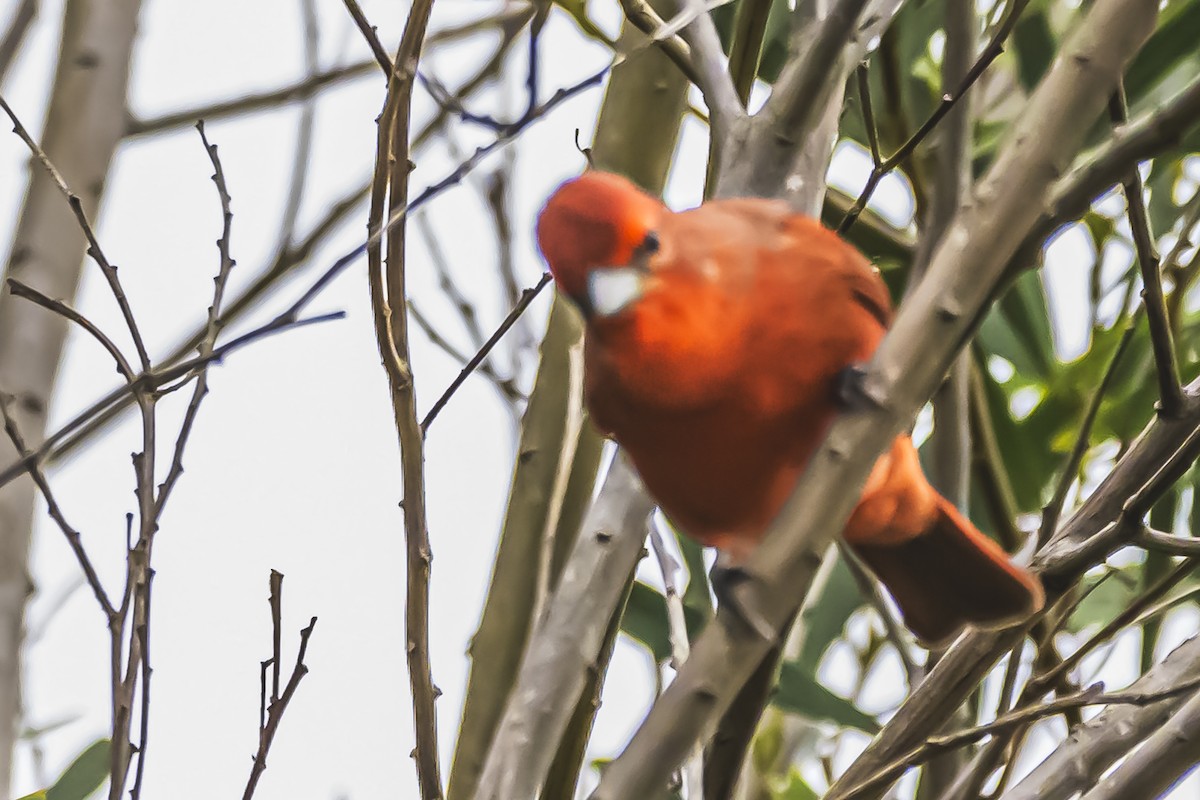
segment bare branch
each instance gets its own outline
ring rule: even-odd
[[[232,219],[231,200],[216,145],[209,144],[202,121],[197,124],[197,129],[214,170],[212,179],[217,189],[222,215],[222,231],[217,243],[219,254],[219,266],[214,281],[214,291],[203,336],[198,347],[199,358],[212,356],[221,326],[219,322],[228,278],[236,261],[231,257],[230,242]],[[208,370],[205,366],[197,371],[192,396],[188,404],[180,430],[177,436],[172,459],[168,472],[158,491],[156,515],[161,516],[163,509],[183,471],[182,459],[201,405],[208,392],[207,381]]]
[[[1042,517],[1036,539],[1038,548],[1044,546],[1054,535],[1070,489],[1077,477],[1084,457],[1091,444],[1091,432],[1104,398],[1111,387],[1121,360],[1133,338],[1136,329],[1131,323],[1126,329],[1086,410],[1071,452],[1065,464],[1051,499],[1043,508]]]
[[[1159,412],[1169,417],[1178,414],[1182,405],[1181,383],[1172,332],[1163,293],[1159,260],[1144,198],[1144,188],[1140,173],[1135,166],[1122,184],[1127,203],[1127,214],[1131,228],[1143,283],[1142,295],[1149,327],[1159,386]],[[1110,116],[1116,125],[1127,123],[1128,114],[1123,85],[1119,85],[1109,104]]]
[[[1108,708],[1083,724],[1036,768],[1002,796],[1002,800],[1042,800],[1046,798],[1071,797],[1093,785],[1112,763],[1163,726],[1187,699],[1185,695],[1176,694],[1146,706],[1126,705]],[[1152,696],[1186,684],[1200,669],[1200,638],[1193,637],[1179,646],[1160,663],[1151,668],[1124,692]]]
[[[291,103],[309,99],[322,90],[330,87],[375,73],[376,67],[375,61],[367,60],[323,71],[303,78],[292,84],[277,89],[172,112],[149,119],[130,118],[124,136],[133,138],[166,132],[177,128],[194,125],[198,119],[204,119],[211,123],[229,118],[262,111]]]
[[[421,430],[423,434],[465,380],[485,359],[498,342],[516,322],[536,297],[552,280],[550,273],[545,273],[535,286],[525,290],[518,302],[479,350],[466,364],[456,377],[434,404],[421,422]]]
[[[948,752],[1015,727],[1023,727],[1034,721],[1059,714],[1065,709],[1099,705],[1126,705],[1142,708],[1169,699],[1194,692],[1200,684],[1200,678],[1193,678],[1176,685],[1150,692],[1134,691],[1103,693],[1103,684],[1098,683],[1073,695],[1058,698],[1044,704],[1008,713],[989,723],[943,736],[931,737],[922,745],[899,758],[867,779],[847,790],[843,796],[850,800],[870,790],[887,786],[911,767],[924,763],[939,754]]]
[[[430,185],[404,207],[397,209],[382,229],[371,234],[367,241],[346,253],[325,270],[291,306],[270,322],[216,350],[211,359],[195,359],[175,364],[154,374],[140,373],[137,385],[161,386],[186,374],[193,369],[206,363],[222,361],[225,356],[258,339],[291,328],[341,318],[343,314],[328,314],[306,319],[299,317],[327,286],[366,253],[368,243],[378,242],[382,232],[404,220],[409,212],[417,210],[456,185],[488,156],[516,139],[523,130],[567,100],[600,83],[611,67],[607,65],[573,85],[559,90],[538,108],[538,112],[518,129],[509,132],[478,148],[442,179]],[[128,387],[120,387],[102,397],[48,438],[30,455],[0,470],[0,488],[23,473],[29,463],[41,463],[57,444],[130,394]],[[265,277],[254,285],[261,292],[271,284]],[[351,197],[346,204],[352,206]]]
[[[101,269],[125,321],[136,348],[143,371],[149,369],[150,362],[142,338],[114,266],[107,260],[96,238],[78,195],[74,193],[42,149],[30,135],[7,102],[0,95],[0,105],[13,123],[15,132],[24,142],[66,198],[88,243],[88,253]]]
[[[370,24],[361,8],[356,0],[344,0],[345,5],[352,18],[371,50],[376,61],[387,76],[391,76],[395,70],[391,59],[379,38],[376,27]]]
[[[376,336],[387,375],[401,453],[406,564],[406,651],[413,705],[416,745],[414,751],[418,781],[422,800],[440,800],[443,796],[438,754],[436,700],[440,692],[433,682],[429,657],[429,578],[431,557],[426,512],[423,432],[417,421],[415,393],[410,359],[406,304],[405,224],[393,225],[395,220],[407,221],[412,90],[434,0],[418,0],[412,3],[390,75],[386,101],[379,119],[377,152],[371,198],[369,230],[373,234],[367,248],[369,284]],[[385,269],[381,247],[385,231],[387,255]]]
[[[116,363],[118,372],[131,384],[136,378],[134,370],[115,343],[94,323],[72,307],[62,301],[49,298],[41,292],[14,278],[9,278],[6,283],[14,296],[29,300],[39,306],[59,315],[81,327],[106,350]]]
[[[243,800],[251,800],[266,769],[270,749],[283,717],[301,681],[309,671],[304,661],[309,641],[318,618],[312,617],[308,626],[301,630],[298,652],[292,672],[282,693],[278,692],[279,668],[281,658],[279,633],[282,602],[282,574],[272,569],[270,579],[271,594],[269,598],[272,620],[272,657],[269,663],[273,665],[274,680],[269,700],[267,696],[266,667],[268,662],[263,662],[262,705],[265,710],[265,720],[260,723],[258,747],[243,795]]]
[[[466,365],[470,359],[442,335],[414,302],[410,300],[406,303],[411,320],[423,331],[430,342],[440,349],[461,365]],[[487,378],[498,388],[508,402],[515,402],[526,399],[511,377],[505,378],[499,375],[488,362],[484,361],[475,369],[479,374]]]
[[[1181,537],[1145,528],[1133,539],[1134,543],[1146,549],[1164,553],[1171,555],[1192,558],[1200,557],[1200,539],[1189,537]]]
[[[46,503],[49,516],[53,519],[65,536],[103,613],[110,619],[116,614],[116,610],[106,592],[90,558],[82,544],[80,533],[68,523],[52,492],[49,483],[39,467],[33,465],[28,472],[41,492]],[[5,430],[18,453],[23,456],[29,453],[28,447],[9,409],[12,398],[8,395],[0,393],[0,414],[3,418]]]

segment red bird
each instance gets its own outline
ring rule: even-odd
[[[717,547],[735,563],[744,559],[762,538],[840,409],[838,386],[848,367],[868,361],[890,323],[891,307],[886,285],[862,255],[818,222],[791,212],[783,202],[756,199],[716,200],[676,214],[622,177],[591,171],[557,189],[539,216],[537,241],[561,292],[576,303],[586,319],[585,393],[592,420],[626,450],[662,509],[680,529],[703,544]],[[966,624],[1001,628],[1042,608],[1043,587],[933,489],[923,475],[911,437],[904,435],[878,460],[842,536],[889,589],[912,632],[927,642],[943,642]]]

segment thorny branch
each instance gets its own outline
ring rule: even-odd
[[[262,673],[259,742],[249,777],[243,795],[243,800],[251,800],[266,769],[268,754],[285,712],[301,681],[308,672],[308,668],[304,661],[309,641],[318,618],[313,616],[308,625],[300,631],[300,639],[298,651],[291,674],[281,694],[280,691],[280,666],[282,662],[281,643],[282,590],[283,574],[272,569],[269,582],[270,589],[269,600],[272,624],[272,655],[269,660],[262,663]],[[272,674],[269,693],[266,677],[268,666]]]
[[[325,314],[308,318],[301,317],[305,310],[335,279],[364,255],[369,245],[379,241],[383,233],[406,219],[408,213],[419,209],[457,184],[489,156],[512,142],[526,128],[569,99],[592,87],[599,85],[614,64],[610,63],[574,84],[560,89],[539,106],[539,111],[519,130],[508,132],[479,147],[441,179],[429,185],[406,205],[395,210],[382,229],[371,232],[366,241],[347,252],[320,274],[297,300],[283,312],[264,325],[228,342],[215,350],[211,358],[195,358],[153,371],[140,373],[134,386],[160,387],[189,374],[192,370],[209,363],[220,363],[226,356],[261,338],[288,329],[342,318],[343,313]],[[0,487],[24,473],[30,464],[41,464],[57,445],[96,416],[131,394],[133,386],[121,386],[111,391],[94,403],[85,411],[46,438],[42,445],[29,455],[0,470]]]
[[[422,800],[440,800],[443,796],[438,754],[436,700],[440,693],[433,681],[429,653],[429,580],[431,556],[426,511],[423,433],[418,423],[408,337],[405,246],[406,224],[392,226],[389,218],[407,217],[412,92],[433,0],[417,0],[412,4],[390,73],[387,94],[378,125],[376,161],[372,185],[368,229],[374,235],[367,248],[369,285],[376,337],[388,381],[401,454],[404,528],[407,573],[405,615],[406,652],[412,698],[416,745],[413,752]],[[386,263],[382,250],[386,230]]]
[[[303,266],[326,240],[336,231],[368,193],[370,185],[366,181],[362,186],[353,189],[332,205],[304,238],[296,242],[282,242],[270,264],[258,274],[230,303],[218,322],[223,329],[250,311],[267,292]],[[129,397],[114,400],[109,396],[87,406],[53,435],[47,438],[37,452],[38,458],[51,463],[87,443],[114,418],[128,407]],[[518,6],[520,14],[498,15],[503,24],[502,39],[489,60],[459,87],[458,95],[473,94],[499,67],[515,33],[515,25],[525,18],[525,12]],[[160,361],[160,365],[174,365],[186,356],[189,351],[198,346],[204,334],[203,325]],[[439,110],[414,139],[414,148],[428,141],[439,131],[443,130],[448,117],[448,113]],[[430,37],[431,41],[439,36],[457,33],[456,29],[448,29]],[[6,481],[5,473],[0,472],[0,486]]]
[[[63,178],[42,149],[30,135],[8,103],[0,95],[0,105],[14,125],[14,131],[24,142],[66,198],[88,243],[87,253],[99,266],[119,307],[135,346],[143,370],[149,369],[149,359],[139,330],[117,274],[117,268],[107,260],[95,236],[94,231],[84,211],[80,198],[68,187]]]

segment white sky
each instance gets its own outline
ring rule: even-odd
[[[416,798],[411,717],[403,645],[403,563],[398,452],[360,264],[346,272],[313,307],[318,311],[346,309],[347,320],[270,338],[217,368],[157,544],[152,644],[154,695],[146,798],[240,797],[257,741],[259,662],[269,655],[268,571],[284,572],[285,654],[294,653],[297,632],[313,614],[320,618],[306,658],[311,670],[286,714],[258,798]],[[515,431],[492,386],[474,377],[437,420],[428,439],[429,525],[433,548],[431,649],[435,681],[445,693],[438,704],[442,762],[448,768],[467,673],[466,646],[478,620],[506,496]],[[210,297],[220,219],[207,159],[195,131],[127,143],[118,154],[99,227],[100,241],[117,265],[152,352],[162,353],[202,318]],[[142,17],[131,91],[133,109],[142,117],[285,84],[303,74],[299,6],[296,0],[149,2]],[[77,591],[47,620],[79,572],[57,529],[44,520],[37,529],[33,568],[38,590],[31,607],[26,683],[29,724],[74,720],[43,739],[46,775],[54,777],[77,752],[108,729],[107,632],[89,591]],[[209,139],[218,144],[233,199],[234,292],[259,270],[273,249],[291,165],[298,113],[295,107],[208,126]],[[120,576],[125,512],[134,508],[129,453],[138,447],[137,428],[130,421],[51,475],[57,496],[113,587]],[[299,230],[370,172],[383,82],[373,75],[321,95],[309,192]],[[601,92],[593,90],[565,104],[527,132],[517,147],[513,218],[519,270],[528,286],[543,269],[530,241],[533,215],[552,186],[582,169],[573,131],[589,141]],[[501,318],[493,239],[484,207],[469,181],[435,203],[430,214],[460,285],[482,311],[486,330]],[[624,640],[617,649],[590,754],[610,757],[623,745],[653,694],[650,660]],[[61,1],[48,0],[3,91],[29,127],[39,129],[58,43]],[[51,415],[55,426],[114,383],[114,372],[104,353],[73,331]],[[548,93],[602,66],[607,56],[556,12],[543,38],[543,90]],[[7,252],[25,178],[26,150],[15,136],[0,137],[0,251]],[[320,2],[322,68],[369,55],[338,1]],[[688,120],[667,198],[676,207],[697,202],[706,145],[700,126]],[[411,248],[411,294],[461,348],[470,347],[440,294],[426,254],[418,243]],[[457,365],[417,334],[413,363],[421,409],[427,408],[457,371]],[[93,265],[87,264],[77,306],[110,333],[122,330],[112,300]],[[1091,264],[1083,244],[1065,237],[1054,285],[1075,298]],[[475,44],[437,55],[427,63],[451,86],[491,50]],[[407,6],[378,0],[362,4],[388,46],[397,40]],[[1067,301],[1056,306],[1061,351],[1081,352],[1083,307]],[[435,5],[433,29],[478,15],[489,1],[443,0]],[[455,163],[437,146],[420,158],[412,184],[417,189],[447,173]],[[900,220],[912,212],[901,182],[891,179],[875,195],[879,209]],[[313,264],[319,270],[358,242],[365,227],[364,210]],[[834,179],[852,189],[866,180],[862,158],[851,153],[839,158]],[[15,795],[39,788],[30,750],[18,754]],[[162,436],[170,442],[185,396],[164,403]],[[616,3],[592,2],[593,14],[615,33]],[[472,148],[488,135],[457,126],[460,147]],[[894,700],[884,686],[870,695],[885,710]],[[418,121],[434,109],[427,97],[417,97]],[[16,0],[0,0],[0,25],[9,18]],[[834,653],[828,673],[845,674],[840,656]],[[539,332],[545,299],[530,311]]]

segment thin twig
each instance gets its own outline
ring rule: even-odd
[[[324,314],[309,318],[300,318],[303,311],[341,274],[364,255],[369,244],[378,241],[383,232],[404,220],[409,212],[415,211],[457,184],[491,154],[513,141],[522,132],[518,130],[499,137],[477,149],[440,180],[430,185],[405,206],[395,210],[385,226],[371,233],[367,240],[346,253],[325,270],[291,306],[270,322],[218,348],[210,359],[196,358],[176,364],[153,373],[140,373],[135,384],[157,387],[171,382],[208,363],[220,363],[227,355],[261,338],[288,329],[343,318],[345,313]],[[0,470],[0,487],[24,473],[29,464],[42,462],[56,445],[91,419],[131,394],[131,387],[125,386],[113,390],[50,436],[30,455]],[[526,123],[526,128],[567,100],[601,83],[612,67],[611,63],[573,85],[561,89],[539,107],[539,112]]]
[[[238,98],[170,112],[150,119],[131,118],[127,124],[125,137],[138,137],[161,133],[187,126],[193,126],[198,119],[204,119],[211,123],[232,117],[273,109],[286,104],[309,99],[322,90],[351,80],[375,73],[376,65],[373,60],[367,60],[323,71],[281,88]]]
[[[13,123],[15,132],[24,142],[65,197],[88,243],[87,252],[100,268],[119,307],[135,346],[143,370],[149,370],[150,361],[142,338],[117,273],[117,268],[108,261],[99,244],[79,198],[66,183],[61,174],[50,160],[44,151],[30,135],[8,103],[0,95],[0,105]]]
[[[47,505],[47,512],[63,533],[103,613],[111,620],[117,612],[107,593],[82,543],[80,532],[69,524],[57,501],[43,472],[35,465],[28,472],[40,491]],[[9,405],[14,399],[10,396],[0,392],[0,414],[3,418],[5,430],[17,452],[23,456],[27,455],[29,451],[23,436],[17,426],[15,418],[10,414]]]
[[[913,152],[1004,50],[1004,43],[1014,28],[1029,0],[1012,0],[1010,9],[988,43],[962,81],[954,91],[943,96],[938,106],[915,133],[890,157],[874,166],[861,193],[838,227],[838,232],[844,234],[855,222],[866,206],[882,178],[908,159]],[[869,101],[865,98],[864,105]]]
[[[277,693],[277,684],[268,703],[266,699],[266,662],[263,662],[263,705],[266,709],[265,721],[260,722],[259,744],[243,795],[243,800],[251,800],[261,777],[267,766],[267,757],[283,716],[301,681],[308,672],[308,668],[304,661],[309,641],[318,618],[314,616],[307,627],[301,630],[299,648],[292,672],[282,694]],[[272,592],[270,600],[272,612],[273,630],[278,631],[279,620],[277,615],[281,606],[282,574],[272,570],[270,584]],[[277,635],[273,637],[273,660],[277,676],[280,657],[280,644]]]
[[[434,404],[421,422],[421,429],[423,434],[469,375],[483,362],[494,347],[520,317],[536,297],[552,280],[550,273],[545,273],[534,287],[524,290],[522,297],[476,354],[470,359],[460,372]]]
[[[901,661],[909,687],[914,686],[920,681],[924,671],[914,660],[903,628],[889,608],[882,593],[878,582],[867,570],[855,554],[842,540],[837,540],[838,549],[853,577],[861,595],[881,619],[887,639],[892,645]]]
[[[1088,653],[1123,629],[1146,608],[1158,600],[1185,578],[1200,564],[1196,559],[1189,559],[1182,562],[1174,569],[1131,601],[1107,624],[1049,671],[1030,678],[1023,694],[1031,698],[1045,692],[1062,676],[1074,669]]]
[[[1071,452],[1064,466],[1051,499],[1043,508],[1042,517],[1036,539],[1038,548],[1044,546],[1054,534],[1070,488],[1076,479],[1084,457],[1090,445],[1090,436],[1102,402],[1114,381],[1118,366],[1133,338],[1135,327],[1129,324],[1122,336],[1101,380],[1090,401]]]
[[[394,70],[392,61],[378,36],[377,28],[370,23],[356,0],[343,0],[348,11],[370,49],[376,61],[387,76],[391,76]]]
[[[1143,283],[1142,295],[1149,327],[1159,386],[1159,413],[1171,418],[1179,414],[1183,403],[1181,382],[1171,327],[1164,298],[1158,257],[1144,197],[1144,188],[1140,173],[1135,166],[1122,184],[1127,203],[1127,214],[1131,228]],[[1119,85],[1109,104],[1110,118],[1119,126],[1129,120],[1123,85]]]
[[[219,254],[219,265],[214,281],[214,293],[208,312],[204,333],[198,348],[198,355],[202,358],[212,355],[221,326],[219,322],[226,288],[229,276],[236,263],[231,254],[230,243],[232,220],[231,199],[216,146],[210,143],[206,135],[203,120],[196,124],[200,137],[214,170],[212,178],[217,190],[222,214],[222,231],[217,243]],[[175,443],[172,459],[166,476],[159,487],[156,514],[161,516],[163,509],[183,471],[182,459],[202,403],[208,392],[207,379],[208,371],[206,367],[197,370],[192,396],[185,411],[184,418]]]
[[[6,281],[10,291],[15,297],[20,297],[61,316],[78,325],[97,341],[110,355],[116,363],[118,371],[129,383],[136,379],[136,374],[126,358],[116,345],[98,326],[75,309],[63,301],[50,298],[41,292],[15,278],[10,278]]]
[[[468,356],[446,339],[413,301],[409,300],[406,304],[411,320],[423,331],[430,342],[447,354],[461,366],[465,365],[469,360]],[[489,362],[485,361],[478,366],[476,371],[495,385],[508,403],[516,403],[527,399],[526,395],[521,391],[512,378],[506,378],[498,374]]]

